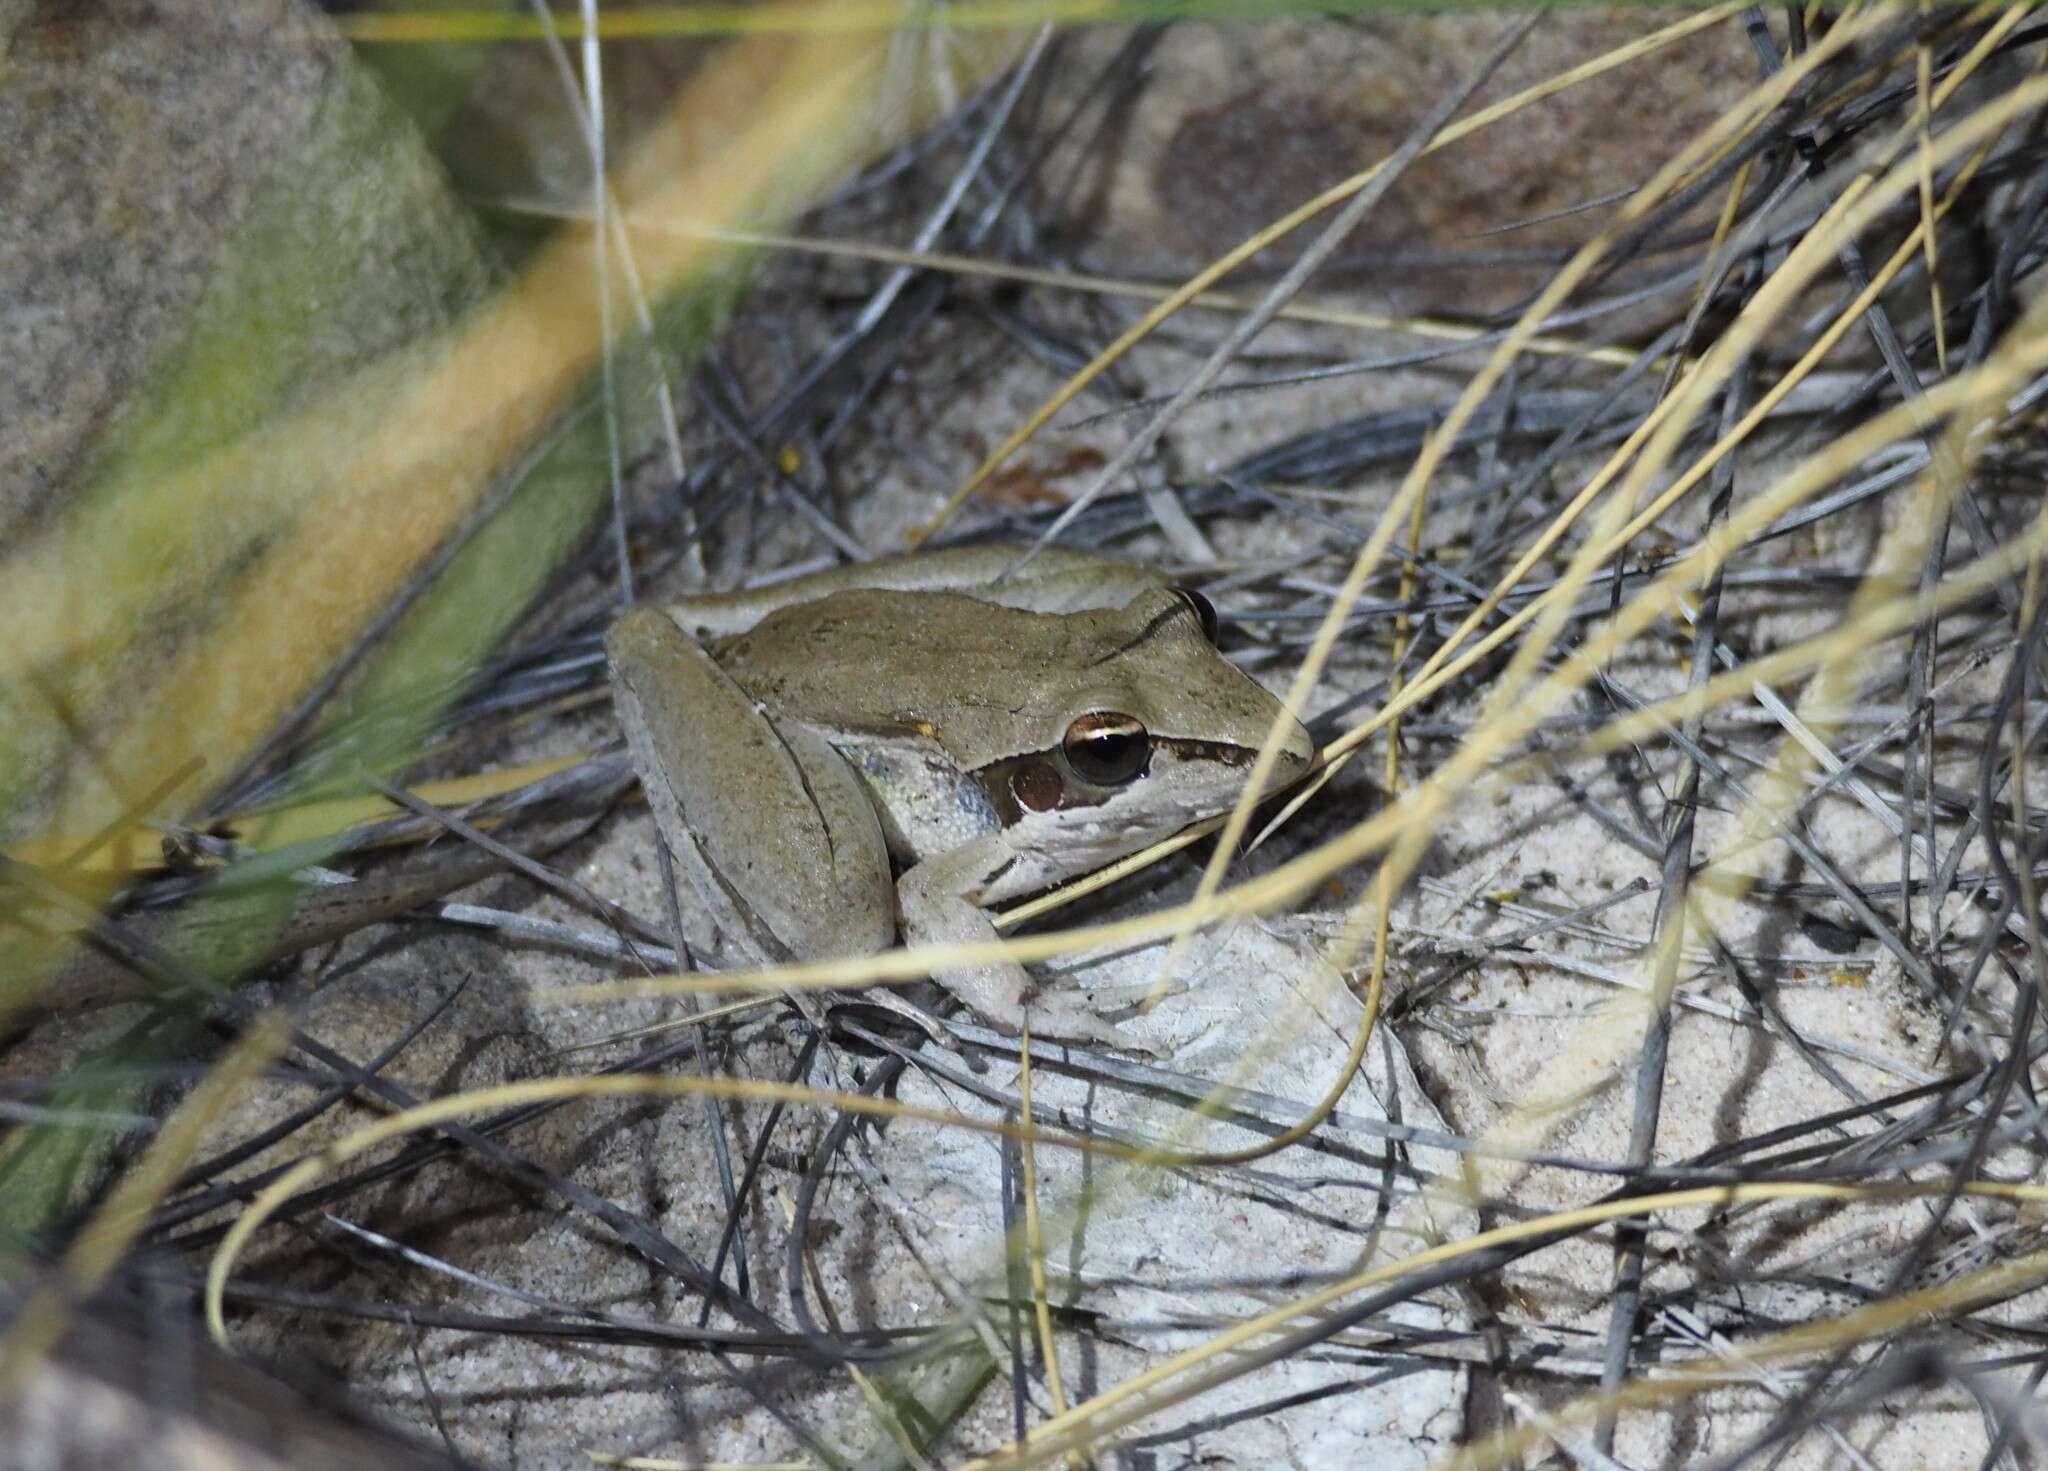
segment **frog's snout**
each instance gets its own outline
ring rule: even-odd
[[[1290,784],[1307,771],[1314,758],[1316,750],[1315,744],[1304,725],[1298,720],[1290,719],[1276,758],[1271,779],[1267,785],[1267,791],[1276,791]]]
[[[1280,756],[1280,765],[1296,776],[1306,770],[1314,758],[1316,751],[1315,743],[1304,725],[1298,720],[1292,720]]]

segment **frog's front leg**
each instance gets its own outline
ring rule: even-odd
[[[792,723],[773,720],[666,613],[646,607],[630,610],[615,623],[605,641],[617,707],[658,828],[684,877],[742,963],[762,965],[876,953],[894,939],[894,916],[887,848],[872,801],[844,759],[818,735]]]
[[[1028,1020],[1034,1036],[1096,1041],[1128,1050],[1148,1050],[1097,1014],[1077,992],[1040,989],[1025,969],[1014,960],[1000,959],[980,965],[934,969],[933,979],[983,1019],[1010,1035],[1019,1034]],[[1000,939],[990,915],[969,898],[987,874],[1009,856],[997,835],[927,859],[905,872],[897,882],[897,902],[903,936],[911,944],[982,944]]]

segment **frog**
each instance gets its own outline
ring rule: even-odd
[[[614,702],[659,835],[700,911],[688,938],[694,957],[721,968],[762,968],[870,955],[895,945],[994,941],[996,908],[1095,871],[1233,807],[1244,792],[1262,742],[1279,729],[1267,796],[1309,770],[1314,742],[1282,702],[1218,651],[1216,612],[1203,595],[1146,566],[1082,550],[983,545],[878,558],[751,589],[633,605],[612,623],[604,644]],[[934,981],[1000,1033],[1116,1045],[1126,1036],[1082,994],[1040,984],[1015,960],[936,968]]]

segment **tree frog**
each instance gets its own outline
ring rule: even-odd
[[[689,937],[707,959],[755,966],[877,953],[894,942],[985,941],[996,937],[988,908],[1087,873],[1232,806],[1275,719],[1284,719],[1275,788],[1304,773],[1314,750],[1306,730],[1214,647],[1215,613],[1205,599],[1148,569],[1086,553],[1048,548],[1009,578],[1020,549],[987,546],[874,560],[760,589],[635,607],[618,618],[605,641],[615,702],[658,829],[718,935]],[[1116,1029],[1075,994],[1038,990],[1019,964],[936,972],[938,982],[986,1021],[1014,1034],[1027,1018],[1040,1035],[1117,1042]]]

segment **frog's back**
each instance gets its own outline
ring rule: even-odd
[[[1076,644],[1091,630],[1072,616],[1052,616],[994,605],[961,594],[861,589],[778,610],[749,631],[715,646],[714,657],[740,685],[778,714],[827,731],[841,727],[882,735],[943,731],[947,745],[966,759],[997,759],[1020,741],[1040,739],[1018,728],[1048,674],[1096,652]]]
[[[1157,571],[1096,553],[1054,546],[1033,553],[1026,547],[1001,544],[980,544],[887,557],[836,567],[785,581],[731,592],[697,594],[676,599],[666,605],[671,617],[686,631],[707,639],[741,634],[781,609],[862,590],[931,593],[967,593],[980,602],[1045,612],[1064,613],[1119,606],[1146,589],[1167,584]]]
[[[1055,659],[1060,620],[983,603],[960,594],[858,589],[778,610],[754,628],[713,648],[718,663],[748,694],[783,720],[794,720],[826,738],[846,759],[873,799],[891,854],[900,866],[945,852],[998,830],[1003,825],[977,769],[994,759],[989,742],[1007,748],[1018,726],[1016,665]]]
[[[1074,718],[1090,711],[1119,712],[1140,721],[1154,737],[1231,744],[1256,750],[1280,711],[1276,700],[1214,649],[1192,604],[1157,588],[1117,607],[1055,615],[994,605],[957,593],[857,590],[782,609],[748,632],[714,647],[718,663],[765,707],[832,736],[836,730],[924,736],[938,742],[962,770],[976,770],[1020,755],[1056,750]]]

